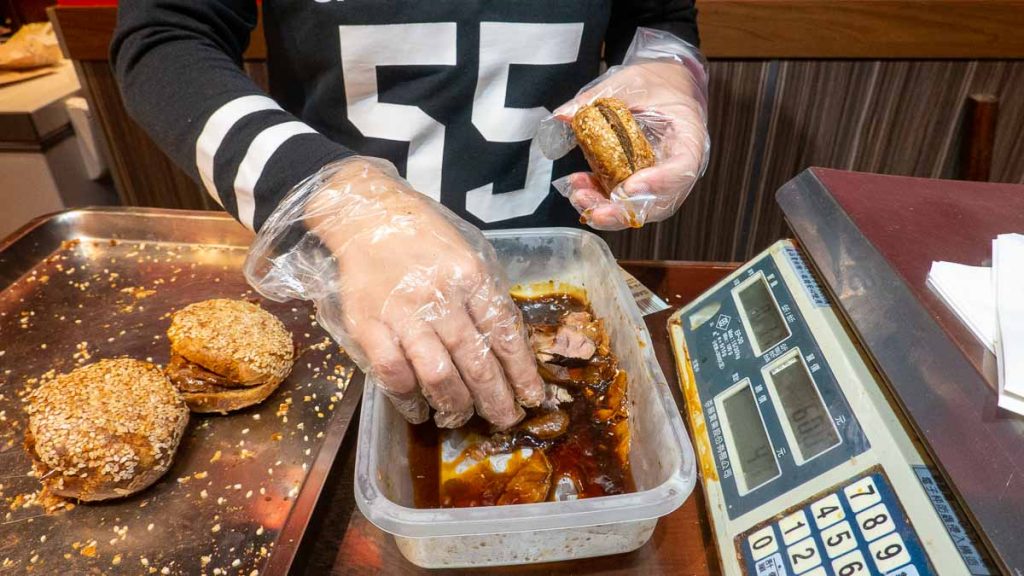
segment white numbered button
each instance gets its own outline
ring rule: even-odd
[[[881,498],[873,479],[871,476],[867,476],[844,488],[844,492],[852,510],[855,514],[879,502]]]
[[[837,494],[831,494],[810,505],[811,514],[819,530],[821,530],[845,518],[845,514]]]
[[[867,566],[863,555],[859,550],[855,550],[833,561],[832,565],[834,573],[838,576],[852,576],[864,574],[865,575],[870,574],[870,570]]]
[[[857,547],[856,537],[850,523],[845,520],[821,532],[821,538],[824,543],[826,553],[831,560],[844,554]]]
[[[898,533],[892,533],[870,544],[869,545],[869,551],[878,570],[882,573],[887,573],[900,567],[910,562],[910,556],[905,544],[901,537]]]
[[[796,512],[782,519],[778,524],[783,540],[786,545],[790,545],[809,536],[811,532],[807,516],[803,509]]]
[[[818,567],[810,571],[803,574],[802,576],[827,576],[827,574],[824,567],[818,565]]]
[[[769,525],[749,536],[747,541],[754,561],[759,560],[778,550],[778,544],[772,526]]]
[[[884,503],[880,503],[856,515],[856,521],[865,539],[870,542],[886,534],[895,530],[895,526],[888,510]]]
[[[795,574],[801,574],[821,564],[821,557],[817,546],[813,538],[807,538],[787,548],[787,554]]]

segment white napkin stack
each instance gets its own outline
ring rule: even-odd
[[[928,275],[927,283],[932,289],[986,347],[994,353],[997,334],[997,322],[995,294],[991,268],[971,266],[948,262],[938,261],[933,263]]]
[[[1024,415],[1024,234],[1004,234],[993,241],[993,268],[992,273],[997,311],[997,345],[996,352],[999,374],[999,406]]]
[[[1003,234],[993,241],[993,264],[991,268],[969,266],[946,262],[934,262],[928,276],[928,284],[978,338],[997,357],[999,376],[999,406],[1024,415],[1024,234]]]

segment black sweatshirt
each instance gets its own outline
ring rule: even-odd
[[[271,97],[266,96],[239,67],[257,16],[256,0],[132,0],[121,2],[111,57],[128,111],[185,171],[243,224],[257,230],[289,190],[326,163],[357,153],[391,160],[412,185],[480,227],[564,225],[577,221],[575,211],[550,186],[551,180],[585,167],[578,152],[551,163],[531,143],[538,121],[598,75],[602,42],[610,65],[621,61],[638,25],[661,29],[697,45],[696,12],[692,0],[267,0],[262,3]]]

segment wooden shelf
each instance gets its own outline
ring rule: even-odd
[[[701,0],[698,4],[703,51],[710,58],[760,59],[767,58],[955,59],[1024,58],[1024,0]],[[116,7],[59,6],[54,9],[66,54],[76,60],[107,60],[111,35],[116,23]],[[246,55],[247,60],[263,60],[267,54],[261,27],[257,27]]]

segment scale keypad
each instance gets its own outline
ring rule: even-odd
[[[907,520],[900,504],[882,471],[874,471],[788,511],[777,520],[738,537],[736,543],[746,561],[747,573],[759,576],[854,576],[858,575],[919,576],[933,573],[918,539]]]

